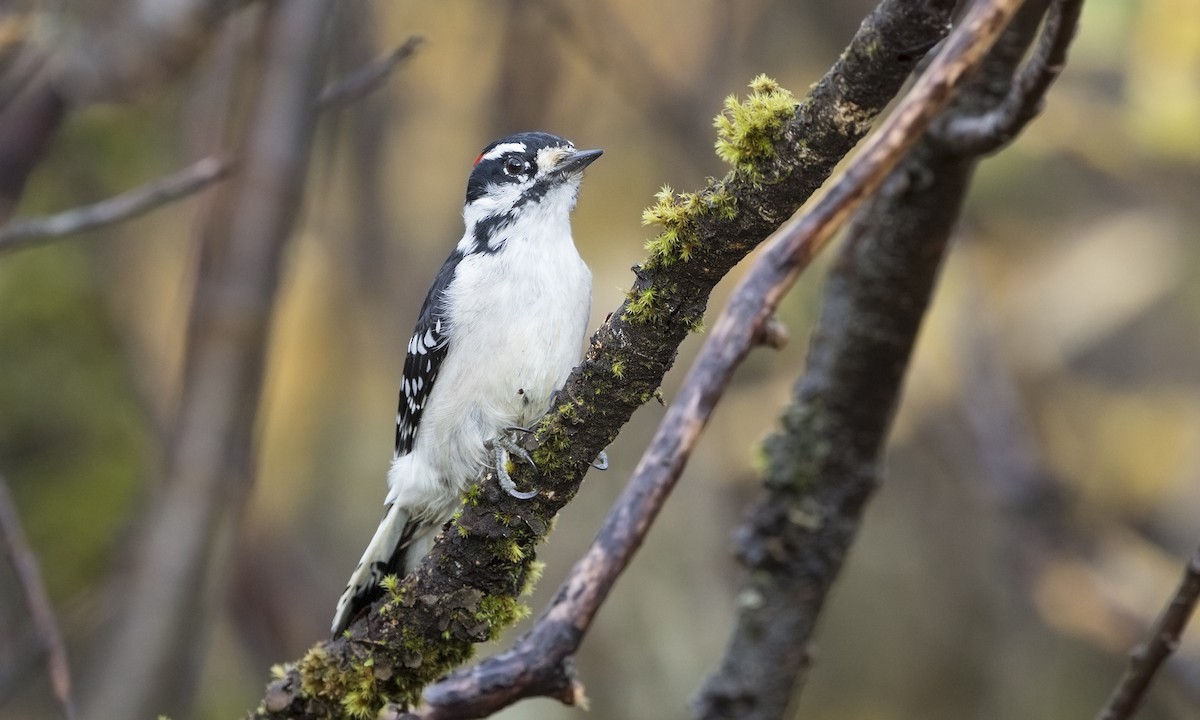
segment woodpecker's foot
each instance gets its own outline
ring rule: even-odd
[[[605,450],[601,450],[597,457],[592,461],[591,466],[598,470],[603,471],[608,469],[608,458]]]
[[[537,489],[529,491],[519,491],[507,469],[508,462],[514,457],[529,465],[536,475],[538,471],[530,454],[514,437],[518,433],[527,433],[531,431],[524,428],[509,428],[508,432],[494,439],[491,443],[494,463],[499,483],[502,489],[511,496],[520,499],[528,499],[533,497],[538,493]]]

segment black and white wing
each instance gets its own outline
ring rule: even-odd
[[[444,263],[426,297],[415,329],[408,345],[399,397],[395,442],[395,456],[400,457],[412,451],[421,418],[443,362],[449,349],[451,329],[445,310],[444,294],[451,282],[462,255],[456,251]]]

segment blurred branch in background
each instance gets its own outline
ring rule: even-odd
[[[0,475],[0,536],[22,591],[28,611],[41,643],[53,689],[62,715],[65,720],[72,720],[75,716],[68,659],[65,644],[38,566],[37,560],[25,537],[18,512],[4,477]]]
[[[1105,706],[1097,716],[1097,720],[1128,720],[1143,703],[1156,674],[1162,665],[1178,646],[1183,632],[1192,616],[1200,598],[1200,548],[1189,559],[1179,586],[1166,607],[1152,628],[1146,641],[1132,651],[1127,672],[1121,679]]]
[[[20,200],[30,173],[38,165],[68,113],[92,102],[117,100],[144,93],[190,66],[207,46],[212,35],[228,15],[246,4],[248,0],[191,0],[164,4],[155,0],[138,0],[129,4],[118,20],[88,32],[84,38],[61,43],[59,54],[40,62],[17,62],[9,70],[17,76],[4,82],[10,96],[0,108],[0,223],[8,218]]]
[[[14,220],[0,226],[0,253],[23,248],[38,242],[86,232],[134,218],[161,206],[201,191],[227,176],[234,168],[234,161],[212,157],[206,157],[176,173],[154,180],[120,195],[94,204],[69,210],[47,217]]]
[[[233,184],[225,186],[204,232],[201,261],[189,323],[181,404],[165,463],[166,479],[161,494],[148,508],[131,580],[122,593],[112,639],[99,649],[85,709],[88,718],[132,718],[187,711],[213,620],[213,599],[223,587],[237,525],[253,479],[254,439],[264,366],[283,254],[298,216],[314,132],[317,96],[324,58],[322,39],[330,4],[327,0],[285,0],[267,4],[262,20],[262,62],[245,128],[242,167]]]
[[[395,69],[412,56],[425,40],[419,36],[412,36],[386,55],[356,69],[337,80],[328,84],[320,93],[317,100],[318,110],[337,109],[344,108],[381,88]]]
[[[206,157],[176,173],[159,178],[120,195],[88,206],[68,210],[49,217],[14,220],[0,226],[0,253],[26,247],[37,242],[86,232],[134,218],[168,203],[184,198],[201,191],[227,176],[235,167],[235,160]],[[423,39],[414,35],[387,55],[359,68],[326,86],[318,96],[315,106],[318,111],[342,109],[378,89],[398,66],[416,51]]]

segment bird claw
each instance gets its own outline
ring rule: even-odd
[[[524,491],[518,490],[506,467],[513,456],[531,467],[537,476],[538,472],[537,467],[528,451],[513,438],[517,432],[530,432],[524,428],[509,428],[508,433],[500,435],[492,441],[493,458],[500,487],[509,495],[518,499],[529,499],[538,494],[538,490]]]
[[[592,461],[591,466],[596,469],[602,471],[607,470],[609,465],[607,455],[605,450],[601,450],[597,457]]]

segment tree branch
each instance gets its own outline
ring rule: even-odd
[[[914,4],[886,1],[866,20],[846,53],[799,107],[777,127],[759,128],[768,147],[739,153],[734,140],[746,126],[729,127],[724,136],[738,169],[698,193],[660,198],[660,216],[677,209],[647,262],[637,268],[638,278],[626,301],[597,332],[585,360],[566,383],[557,410],[541,424],[532,446],[542,476],[520,478],[545,489],[533,500],[522,502],[503,496],[488,477],[419,568],[343,637],[317,646],[270,685],[256,717],[324,717],[343,712],[373,713],[383,697],[414,703],[422,687],[470,654],[472,644],[490,638],[519,612],[514,598],[526,583],[536,543],[545,533],[555,513],[572,497],[591,458],[608,443],[635,408],[652,396],[684,336],[699,324],[711,286],[807,197],[868,127],[872,117],[888,102],[920,55],[913,48],[930,48],[941,34],[953,2]],[[745,109],[752,117],[755,102],[778,108],[780,96],[760,82]],[[949,97],[948,86],[932,83],[924,90],[942,101]],[[558,625],[567,642],[582,631],[570,625]],[[568,679],[558,694],[569,699],[576,696]],[[977,50],[955,46],[953,52],[974,56]]]
[[[126,4],[125,11],[107,27],[90,32],[85,40],[64,45],[59,61],[46,64],[54,70],[40,73],[0,109],[0,223],[9,217],[23,194],[27,180],[43,156],[70,110],[98,100],[123,98],[157,83],[189,66],[203,52],[213,34],[229,14],[243,6],[249,0],[186,0],[165,4],[155,0],[138,0]]]
[[[120,195],[89,205],[71,209],[46,217],[14,220],[0,227],[0,253],[27,247],[38,242],[93,230],[134,218],[159,207],[201,191],[229,175],[236,165],[236,160],[207,157],[173,174],[161,177]],[[340,109],[379,89],[395,69],[413,54],[424,40],[418,36],[412,36],[389,54],[328,84],[316,100],[316,110],[321,111]]]
[[[1105,705],[1097,716],[1097,720],[1126,720],[1132,716],[1143,702],[1158,670],[1179,645],[1180,639],[1200,599],[1200,548],[1187,563],[1181,583],[1153,627],[1147,640],[1131,652],[1129,666]]]
[[[72,697],[70,673],[65,645],[47,592],[41,577],[36,558],[26,539],[19,516],[5,479],[0,475],[0,533],[32,619],[45,653],[48,672],[61,714],[65,720],[72,720],[75,715]]]
[[[988,112],[976,115],[960,114],[946,117],[945,122],[935,125],[934,132],[939,141],[958,153],[966,155],[982,155],[1003,147],[1023,129],[1041,111],[1046,91],[1065,67],[1067,52],[1076,32],[1084,0],[1056,0],[1052,4],[1037,46],[1028,62],[1022,67],[1003,101]]]
[[[696,703],[702,718],[776,718],[783,715],[805,678],[810,662],[808,647],[821,609],[858,530],[865,505],[877,485],[879,459],[920,322],[930,298],[937,271],[975,165],[974,154],[950,150],[929,135],[910,154],[849,228],[843,251],[830,276],[806,368],[779,432],[765,444],[769,462],[764,488],[736,535],[739,558],[750,572],[741,591],[737,622],[719,670],[709,678]],[[947,115],[975,114],[1002,101],[1014,70],[1035,33],[1046,2],[1027,2]]]
[[[332,110],[344,107],[378,90],[401,64],[412,56],[424,41],[424,37],[413,35],[388,54],[368,64],[354,70],[343,77],[325,86],[317,100],[318,110]]]
[[[180,171],[154,180],[122,194],[90,205],[74,208],[46,217],[15,220],[0,227],[0,253],[23,248],[40,241],[86,232],[134,218],[161,206],[203,190],[229,174],[234,167],[234,161],[215,157],[206,157]]]

